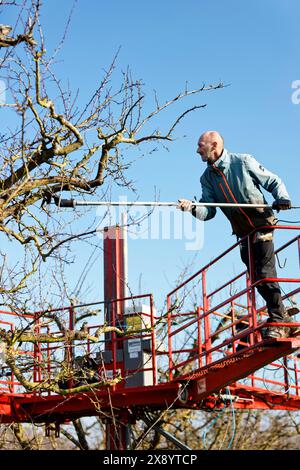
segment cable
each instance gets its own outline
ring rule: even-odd
[[[235,437],[236,431],[236,419],[234,405],[232,401],[232,398],[229,387],[226,388],[227,392],[229,395],[230,403],[232,414],[232,420],[233,424],[232,429],[232,434],[231,439],[227,447],[227,449],[229,449],[231,448]]]
[[[283,285],[278,286],[280,287],[280,289],[286,297],[286,300],[288,300],[292,306],[298,305],[297,304],[297,302],[293,302],[290,297],[290,294],[288,297],[288,294],[287,294],[282,286]]]
[[[285,366],[282,357],[279,361],[281,365],[274,364],[277,368],[278,369],[274,371],[274,378],[275,380],[278,376],[278,372],[279,372],[283,373],[282,368],[286,370],[287,373],[290,380],[290,384],[287,390],[285,390],[282,392],[271,388],[272,384],[267,384],[266,381],[267,380],[265,376],[267,371],[273,371],[269,368],[264,367],[263,370],[263,375],[262,379],[265,387],[267,391],[275,395],[282,396],[284,396],[289,393],[292,388],[297,386],[296,382],[293,377],[290,373],[289,371],[292,370]],[[278,386],[283,387],[286,385],[283,381],[280,385],[279,383]]]
[[[291,223],[294,224],[292,223],[299,224],[300,222],[300,221],[292,221],[280,219],[279,218],[277,222]]]
[[[236,433],[236,418],[234,406],[232,399],[232,398],[229,387],[227,387],[226,390],[229,396],[231,410],[232,418],[232,435],[229,443],[227,447],[227,449],[231,449]],[[225,411],[227,409],[225,405],[224,406],[215,418],[206,429],[204,429],[202,436],[202,440],[204,448],[208,451],[208,447],[206,445],[206,436],[210,429],[213,427],[220,417]]]
[[[214,425],[218,420],[221,415],[223,414],[226,409],[226,407],[224,406],[213,421],[210,424],[206,429],[204,429],[202,436],[202,440],[204,448],[207,450],[209,450],[207,446],[206,445],[206,436],[208,432]]]

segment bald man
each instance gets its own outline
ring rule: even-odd
[[[199,202],[216,203],[240,203],[267,204],[260,187],[270,192],[275,200],[272,207],[278,211],[291,208],[291,201],[284,184],[279,177],[269,171],[256,161],[251,155],[245,154],[231,153],[225,149],[223,137],[216,131],[207,131],[199,137],[197,152],[201,157],[202,161],[207,163],[207,167],[200,179],[202,190],[202,196]],[[272,210],[263,208],[222,208],[220,208],[231,223],[233,233],[240,239],[251,233],[255,229],[262,227],[275,225],[277,221]],[[273,239],[273,229],[264,228],[255,232],[251,238],[253,250],[256,279],[277,278]],[[280,287],[277,282],[269,282],[258,285],[257,289],[266,302],[269,316],[269,322],[283,323],[291,321],[282,302]],[[184,199],[179,199],[178,209],[189,211],[197,218],[205,221],[213,218],[217,212],[215,207],[194,207],[192,201]],[[279,326],[273,327],[269,326],[265,332],[265,338],[281,338],[299,334],[297,329]],[[249,260],[247,239],[240,242],[241,257],[249,272]]]

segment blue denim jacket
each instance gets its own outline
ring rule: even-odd
[[[243,154],[231,153],[224,149],[220,158],[213,164],[208,164],[206,169],[200,179],[202,190],[202,196],[199,202],[219,202],[265,204],[267,203],[260,188],[261,187],[271,193],[275,199],[281,198],[290,199],[284,184],[278,176],[270,172],[254,159],[251,155]],[[255,228],[266,225],[272,225],[276,224],[277,220],[271,209],[258,208],[221,208],[226,217],[230,220],[234,234],[239,237],[243,237],[249,233]],[[216,208],[197,207],[192,213],[200,220],[208,220],[214,217],[216,213]]]

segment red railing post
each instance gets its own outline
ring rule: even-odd
[[[152,346],[151,350],[152,354],[151,353],[152,363],[153,384],[154,385],[156,385],[157,381],[156,359],[156,342],[155,331],[154,310],[154,303],[153,296],[154,295],[150,294],[150,305],[151,325],[151,338]]]
[[[112,341],[112,365],[113,363],[112,379],[116,378],[117,372],[117,335],[115,330],[116,326],[116,305],[113,301],[109,303],[111,311],[112,319],[112,325],[114,329],[112,332],[112,337],[111,335]],[[117,385],[113,385],[113,391],[115,391]],[[119,323],[118,326],[119,328]]]
[[[257,325],[256,312],[256,300],[255,287],[252,286],[255,282],[255,271],[254,267],[253,246],[251,236],[249,235],[247,240],[248,246],[249,268],[250,289],[251,311],[249,318],[249,326],[254,329]],[[256,333],[251,332],[250,337],[250,344],[252,345],[256,343]]]
[[[49,384],[51,383],[51,356],[50,343],[47,343],[46,349],[47,365],[48,376]],[[46,329],[48,336],[50,333],[50,327],[48,326],[47,325]],[[49,389],[48,394],[49,396],[51,393]]]
[[[9,388],[9,391],[10,389],[11,393],[14,393],[15,391],[15,376],[12,370],[11,377],[11,384]],[[14,325],[11,325],[11,330],[14,331]],[[34,367],[35,365],[35,360],[34,362]]]
[[[209,310],[209,302],[207,297],[206,284],[206,270],[203,270],[202,275],[202,287],[203,303],[204,325],[204,334],[205,346],[206,350],[210,350],[212,342],[211,341],[210,321],[209,316],[208,317],[207,313]],[[209,353],[205,355],[206,359],[206,364],[208,364],[212,362],[212,353]]]
[[[232,335],[234,338],[235,334],[235,324],[234,326],[235,318],[235,314],[234,310],[235,302],[233,301],[232,300],[230,304],[231,306],[230,310],[231,312],[231,329]],[[234,339],[232,343],[233,353],[237,352],[236,351],[236,342]]]
[[[69,368],[73,368],[73,358],[74,354],[73,347],[73,342],[71,339],[67,344],[67,367]],[[72,304],[69,308],[69,330],[72,331],[74,330],[74,311],[73,306]],[[74,383],[73,379],[68,380],[68,388],[72,388]]]
[[[295,390],[297,395],[299,395],[298,377],[298,359],[294,358],[294,365],[295,381]]]
[[[248,323],[248,328],[251,328],[253,323],[252,320],[253,313],[252,312],[252,292],[254,289],[254,287],[251,287],[251,281],[249,277],[249,274],[247,274],[246,279],[246,285],[248,289],[247,292],[247,309],[249,322]],[[255,376],[254,372],[251,376],[251,383],[254,388],[255,385]],[[250,345],[254,345],[253,335],[254,334],[250,334]]]
[[[39,342],[38,344],[34,344],[34,355],[33,353],[34,361],[34,371],[33,375],[34,381],[35,382],[41,381],[41,346]],[[34,315],[34,332],[38,335],[39,335],[41,330],[40,327],[40,315],[36,313]],[[34,394],[37,394],[37,391],[35,391]]]
[[[169,295],[167,298],[167,315],[168,335],[168,348],[169,368],[169,378],[171,382],[173,379],[173,369],[172,350],[172,341],[171,337],[172,327],[171,329],[172,323],[171,303],[171,299]]]
[[[154,312],[153,314],[154,308],[154,303],[153,296],[154,295],[150,294],[150,310],[151,330],[151,338],[152,346],[151,350],[152,352],[151,356],[152,362],[152,371],[153,385],[156,385],[157,381],[156,360],[156,346],[155,329]]]
[[[201,320],[201,308],[199,307],[197,307],[197,327],[198,325],[197,332],[197,336],[198,356],[198,366],[199,368],[202,367],[203,363],[202,351],[203,351],[202,337]]]

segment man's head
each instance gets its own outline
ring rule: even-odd
[[[211,163],[215,162],[221,155],[224,147],[224,141],[222,136],[216,131],[207,131],[201,135],[198,141],[197,153],[201,154],[202,161],[206,162]]]

